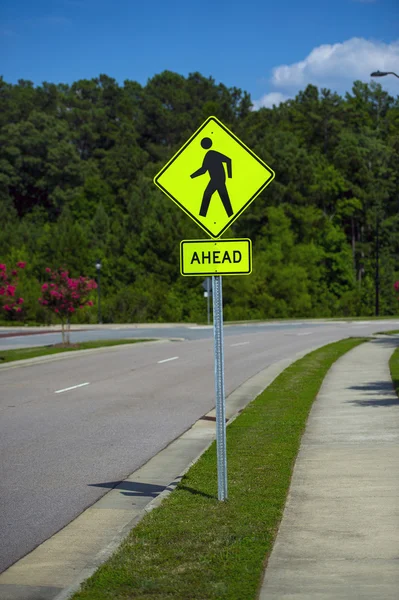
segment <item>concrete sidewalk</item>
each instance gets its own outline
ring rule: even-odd
[[[288,499],[279,531],[266,571],[259,598],[263,600],[328,600],[365,599],[397,600],[399,596],[399,401],[393,389],[389,368],[390,356],[399,343],[398,339],[381,336],[356,348],[338,360],[329,372],[311,411],[295,467]]]

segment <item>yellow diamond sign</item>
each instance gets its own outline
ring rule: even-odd
[[[202,125],[154,178],[154,183],[204,230],[213,238],[219,238],[223,233],[242,213],[273,179],[275,174],[268,166],[223,124],[214,116],[207,119]]]

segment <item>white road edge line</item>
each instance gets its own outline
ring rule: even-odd
[[[179,358],[180,357],[177,356],[173,357],[166,359],[158,361],[157,360],[158,364],[159,364],[175,360]]]
[[[55,393],[60,393],[68,391],[85,386],[89,385],[90,383],[91,382],[88,382],[80,384],[74,386],[59,390],[55,391]]]
[[[301,332],[303,333],[299,333],[296,335],[300,336],[309,335],[313,334],[313,332]]]
[[[230,347],[240,346],[245,345],[247,345],[251,342],[243,342],[239,343],[231,344]]]

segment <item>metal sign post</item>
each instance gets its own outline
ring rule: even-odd
[[[208,325],[210,317],[210,300],[209,277],[212,276],[216,410],[217,469],[218,475],[218,500],[227,500],[227,470],[224,373],[222,275],[249,275],[252,270],[252,247],[250,239],[238,239],[228,240],[219,238],[276,176],[273,170],[215,117],[210,116],[168,162],[154,178],[154,183],[210,236],[213,240],[182,240],[180,247],[181,274],[187,276],[208,276],[202,285],[206,291]],[[216,192],[220,200],[214,200]]]
[[[225,399],[224,376],[224,360],[223,337],[223,309],[222,286],[222,276],[212,276],[213,304],[214,339],[215,379],[216,411],[216,426],[217,460],[218,494],[218,499],[222,501],[227,499],[227,464],[226,441]]]
[[[207,323],[209,326],[210,322],[210,293],[211,295],[210,288],[210,279],[208,276],[206,279],[207,291],[206,289],[207,295]]]

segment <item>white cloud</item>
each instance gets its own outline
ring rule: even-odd
[[[358,79],[366,82],[370,81],[370,72],[378,70],[399,72],[399,39],[388,44],[383,42],[368,40],[361,38],[353,38],[341,43],[331,44],[325,44],[314,48],[304,60],[288,65],[281,65],[274,68],[272,73],[271,84],[273,89],[259,100],[254,101],[255,107],[266,106],[271,103],[284,100],[295,95],[300,89],[304,89],[309,83],[321,88],[325,87],[341,93],[351,89],[353,81]],[[377,80],[395,96],[399,93],[396,77],[388,77]],[[396,81],[388,81],[392,78]]]
[[[280,92],[272,92],[267,94],[258,100],[253,101],[253,105],[254,105],[253,109],[256,110],[262,107],[272,108],[275,104],[277,106],[281,103],[288,99],[289,97]]]
[[[364,79],[368,80],[371,72],[378,69],[392,71],[399,70],[399,40],[388,44],[366,40],[362,38],[353,38],[342,43],[322,45],[312,50],[310,54],[302,61],[289,65],[283,65],[276,67],[273,71],[272,81],[274,86],[283,87],[295,87],[311,83],[321,86],[327,86],[333,82],[345,79],[353,80],[358,79]]]

